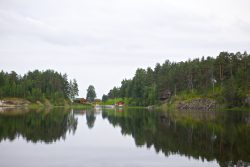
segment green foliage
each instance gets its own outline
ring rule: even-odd
[[[87,94],[86,99],[91,102],[93,102],[96,97],[96,94],[95,89],[93,85],[90,85],[87,90]]]
[[[42,93],[41,89],[37,88],[32,88],[31,90],[30,97],[29,95],[28,100],[30,100],[32,102],[39,101],[43,101],[44,99],[44,97]]]
[[[195,98],[199,98],[201,96],[196,92],[198,91],[191,91],[193,92],[187,91],[183,91],[179,93],[178,96],[174,97],[176,101],[177,100],[182,101],[187,101],[191,100]]]
[[[245,96],[244,91],[239,87],[237,85],[233,79],[234,78],[232,78],[228,80],[224,85],[223,89],[222,94],[226,103],[227,103],[228,107],[241,106],[243,105],[243,103]]]
[[[250,90],[250,56],[245,51],[243,54],[239,52],[235,53],[221,52],[217,58],[210,57],[190,60],[183,62],[171,62],[167,60],[162,64],[157,63],[154,69],[147,68],[147,70],[141,69],[137,69],[134,77],[128,80],[126,79],[122,81],[120,87],[115,87],[107,93],[108,98],[124,98],[133,99],[128,103],[131,105],[135,105],[146,106],[158,104],[165,90],[169,92],[173,95],[179,95],[185,99],[194,98],[192,97],[198,96],[216,99],[219,102],[228,104],[228,106],[239,106],[243,105],[244,98]]]
[[[102,98],[102,102],[106,102],[108,100],[108,96],[107,95],[103,95]]]
[[[75,79],[74,78],[72,82],[70,79],[69,86],[68,94],[69,92],[69,97],[71,100],[72,102],[75,98],[75,96],[78,96],[78,91],[79,93],[78,86],[78,85]]]
[[[104,100],[102,104],[105,105],[115,105],[116,102],[121,101],[125,101],[123,100],[125,99],[121,98],[110,99],[112,98],[108,99],[105,101]]]
[[[41,71],[36,70],[32,72],[30,71],[23,76],[19,75],[13,71],[9,73],[1,71],[0,74],[0,98],[11,97],[16,97],[28,99],[32,102],[41,101],[42,103],[45,99],[49,99],[53,104],[58,105],[64,104],[64,100],[70,99],[75,97],[78,93],[78,87],[77,83],[75,79],[69,82],[67,78],[67,74],[62,75],[55,71],[51,70]]]

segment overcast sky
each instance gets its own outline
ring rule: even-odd
[[[88,85],[93,84],[96,89],[97,95],[100,99],[102,94],[107,92],[114,86],[119,86],[122,79],[132,77],[138,67],[145,68],[149,66],[153,68],[157,62],[162,63],[167,59],[174,61],[179,61],[202,56],[217,56],[220,51],[238,52],[250,51],[250,0],[245,0],[0,0],[0,70],[9,71],[13,70],[22,75],[30,70],[37,69],[41,70],[52,69],[68,74],[69,78],[76,78],[79,84],[80,96],[85,96]]]

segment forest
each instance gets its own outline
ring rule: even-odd
[[[234,53],[222,52],[216,57],[205,57],[179,62],[171,62],[167,60],[162,64],[157,63],[154,69],[150,68],[144,69],[138,68],[135,73],[134,77],[131,79],[125,79],[121,82],[121,86],[112,88],[107,95],[103,95],[103,101],[116,98],[122,98],[126,100],[129,105],[142,106],[146,106],[158,104],[161,102],[161,98],[165,92],[169,92],[170,96],[184,96],[192,95],[202,97],[207,97],[215,100],[228,106],[241,106],[246,105],[245,100],[249,95],[250,91],[250,56],[247,52],[241,53],[240,52]]]
[[[17,74],[15,71],[10,72],[10,73],[2,71],[0,73],[0,99],[4,98],[13,97],[23,98],[35,103],[37,101],[44,102],[47,98],[53,105],[64,105],[65,99],[66,101],[73,100],[78,94],[78,85],[75,79],[69,81],[67,74],[61,74],[57,72],[52,70],[48,70],[44,71],[34,70],[35,71],[30,71],[22,76]]]

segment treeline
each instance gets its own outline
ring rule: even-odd
[[[36,70],[31,72],[31,71],[26,74],[22,76],[13,71],[9,73],[2,71],[0,73],[0,98],[13,97],[25,98],[33,102],[38,101],[44,102],[46,98],[51,102],[56,105],[63,105],[66,100],[73,100],[76,95],[78,95],[78,85],[76,79],[68,80],[67,74],[61,74],[53,70],[49,70],[43,71]]]
[[[103,99],[104,101],[110,98],[123,98],[130,99],[128,104],[144,106],[153,105],[159,103],[162,96],[166,96],[166,92],[170,94],[171,96],[176,95],[193,93],[214,98],[220,102],[228,104],[230,106],[239,106],[244,105],[244,100],[249,92],[250,90],[250,55],[245,52],[243,54],[239,52],[235,53],[221,52],[216,58],[210,57],[198,59],[199,58],[182,62],[171,62],[168,60],[161,64],[157,63],[154,69],[149,68],[145,69],[137,69],[135,75],[132,79],[126,79],[121,82],[121,86],[112,88],[107,95],[103,95]]]

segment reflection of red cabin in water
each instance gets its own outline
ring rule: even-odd
[[[120,107],[124,106],[124,102],[123,101],[119,101],[115,103],[116,106],[120,106]]]

